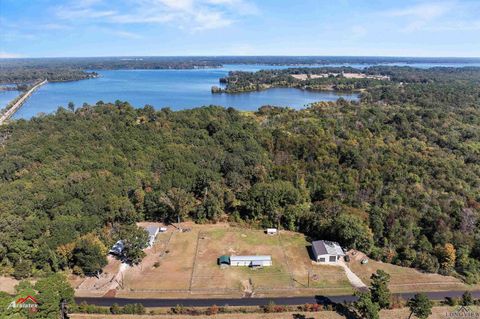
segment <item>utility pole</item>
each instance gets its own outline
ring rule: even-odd
[[[60,318],[62,319],[66,319],[70,318],[68,316],[67,304],[65,300],[63,298],[61,301],[60,307],[61,307],[60,311],[61,310]]]

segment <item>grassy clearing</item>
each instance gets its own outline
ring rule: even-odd
[[[342,268],[337,266],[313,264],[309,252],[311,246],[304,235],[292,232],[282,232],[281,239],[285,254],[287,256],[291,271],[295,282],[295,286],[299,288],[326,288],[341,291],[345,293],[352,292],[351,286]]]
[[[270,236],[259,230],[236,228],[225,225],[190,225],[191,231],[186,233],[174,232],[171,228],[167,234],[160,234],[154,247],[147,251],[147,256],[140,265],[125,271],[122,289],[117,292],[117,296],[129,296],[162,297],[185,293],[197,295],[223,295],[239,296],[253,291],[257,295],[282,296],[287,292],[291,295],[302,295],[315,293],[346,294],[351,293],[352,289],[341,267],[313,265],[308,252],[309,243],[303,234],[282,231],[280,235]],[[230,267],[222,270],[217,264],[217,258],[222,255],[272,255],[273,266],[255,270],[245,267]]]
[[[221,296],[239,297],[253,291],[256,296],[269,296],[327,294],[329,295],[350,294],[353,290],[342,268],[337,266],[319,265],[312,263],[309,253],[310,244],[304,235],[295,232],[281,231],[279,235],[271,236],[267,235],[261,230],[246,229],[231,227],[225,224],[213,225],[199,225],[189,224],[190,232],[182,233],[170,228],[167,233],[160,234],[154,247],[147,251],[147,256],[140,265],[126,270],[123,277],[122,288],[117,291],[117,297],[154,297]],[[379,269],[383,269],[391,275],[391,290],[395,292],[449,290],[465,290],[470,288],[455,278],[436,274],[424,274],[413,269],[377,262],[372,260],[366,265],[360,265],[362,256],[359,252],[348,265],[367,285],[372,273]],[[217,264],[217,258],[222,255],[272,255],[273,266],[255,270],[245,267],[230,267],[222,270]]]
[[[140,265],[134,267],[125,272],[124,281],[124,290],[184,290],[189,289],[190,280],[193,264],[195,252],[195,245],[198,234],[198,229],[193,229],[191,232],[183,233],[178,232],[170,233],[172,230],[164,234],[160,234],[155,245],[147,251],[147,256]],[[171,239],[168,241],[171,235]]]
[[[280,288],[288,288],[291,280],[288,271],[285,266],[283,253],[276,236],[268,236],[261,231],[255,230],[230,228],[226,229],[203,230],[200,236],[198,251],[192,289],[215,289],[219,288],[228,289],[249,289],[253,285],[253,289]],[[245,267],[231,267],[224,269],[219,268],[217,264],[217,258],[222,255],[272,255],[273,266],[255,270]]]
[[[292,232],[283,232],[279,235],[273,236],[266,235],[262,230],[230,228],[224,229],[205,230],[201,233],[192,289],[216,289],[214,288],[253,290],[261,294],[270,289],[302,289],[307,288],[330,289],[335,292],[342,293],[350,293],[352,290],[343,270],[339,267],[333,266],[322,266],[312,264],[308,251],[309,244],[304,235]],[[217,258],[222,255],[272,255],[273,266],[255,270],[245,267],[230,267],[226,269],[220,269],[217,264]],[[310,274],[311,281],[307,280]]]
[[[402,267],[386,263],[378,262],[373,260],[369,260],[368,264],[363,265],[359,262],[364,256],[363,254],[359,253],[353,257],[350,253],[351,258],[351,262],[348,263],[350,269],[361,278],[364,283],[369,284],[371,274],[380,269],[385,271],[391,275],[390,288],[392,292],[425,291],[458,290],[465,290],[472,289],[473,287],[466,285],[458,279],[451,276],[444,276],[437,274],[432,274],[424,273],[412,268]]]

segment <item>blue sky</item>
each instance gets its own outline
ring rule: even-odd
[[[0,57],[112,56],[173,55],[353,55],[388,56],[457,56],[480,57],[480,0],[424,1],[404,0],[173,0],[0,0]]]

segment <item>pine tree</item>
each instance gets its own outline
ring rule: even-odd
[[[371,278],[372,282],[370,290],[372,295],[372,301],[378,303],[381,309],[385,309],[390,307],[391,301],[390,303],[391,294],[388,285],[390,279],[390,275],[384,271],[379,269],[376,273],[372,274]]]
[[[422,319],[427,319],[432,313],[431,309],[432,309],[433,304],[426,294],[422,293],[421,293],[414,295],[414,298],[410,299],[407,304],[409,307],[411,311],[410,318],[413,313],[417,318]]]

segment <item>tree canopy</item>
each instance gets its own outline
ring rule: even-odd
[[[303,232],[313,238],[339,241],[344,247],[364,250],[373,258],[426,271],[457,275],[468,282],[480,281],[480,86],[476,85],[475,71],[421,71],[403,69],[391,71],[391,77],[427,77],[430,81],[390,82],[380,86],[368,87],[359,102],[338,101],[317,103],[304,110],[264,107],[254,114],[213,106],[175,112],[169,109],[155,110],[151,105],[137,110],[125,102],[89,104],[71,111],[61,108],[54,114],[14,122],[0,128],[0,272],[23,278],[77,266],[88,272],[101,266],[102,244],[87,251],[84,238],[96,238],[109,248],[118,238],[119,225],[129,227],[142,220],[171,221],[190,219],[198,222],[243,221],[255,226],[275,226]],[[141,258],[140,247],[132,238],[133,252],[132,263]]]

